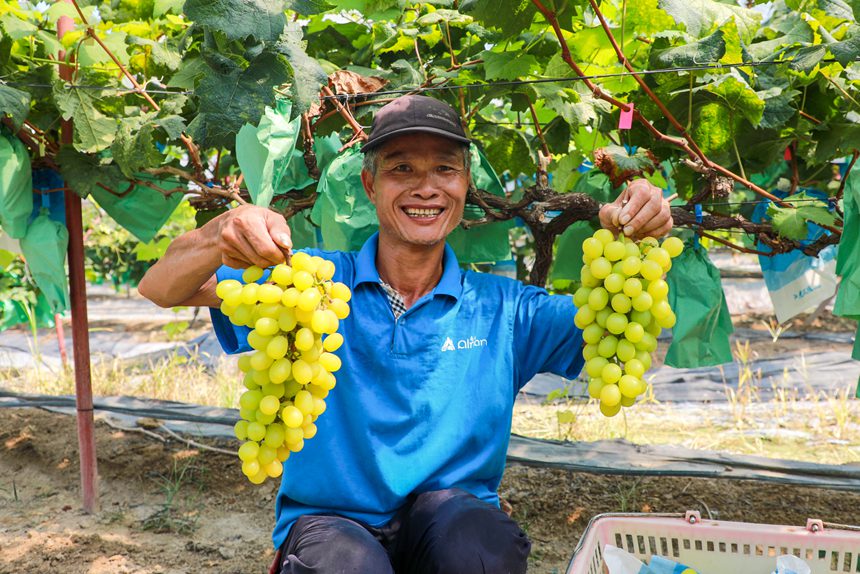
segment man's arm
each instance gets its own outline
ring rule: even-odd
[[[601,209],[599,215],[601,225],[605,228],[617,233],[623,232],[626,236],[636,239],[641,239],[648,236],[659,238],[669,233],[673,226],[673,222],[669,202],[664,199],[661,190],[644,179],[637,179],[630,183],[613,203],[604,205]]]
[[[187,306],[218,306],[219,301],[215,293],[215,272],[222,264],[235,268],[243,268],[254,264],[263,268],[288,260],[292,245],[289,228],[281,215],[262,207],[246,205],[229,211],[215,218],[200,228],[187,232],[173,241],[164,256],[145,274],[138,287],[140,294],[162,307]]]

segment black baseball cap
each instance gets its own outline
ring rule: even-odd
[[[407,95],[398,98],[382,107],[374,117],[369,138],[361,148],[361,152],[366,152],[397,136],[412,133],[428,133],[438,135],[467,145],[472,141],[466,137],[458,113],[446,103],[431,97],[416,95]]]

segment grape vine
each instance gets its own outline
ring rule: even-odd
[[[34,165],[58,168],[72,189],[82,196],[108,193],[120,197],[145,189],[162,195],[193,194],[192,205],[211,216],[231,203],[260,201],[239,166],[237,138],[244,125],[256,126],[279,99],[289,100],[296,123],[296,155],[305,176],[300,186],[276,188],[270,203],[290,218],[315,206],[318,182],[333,157],[320,153],[313,142],[337,134],[339,152],[363,140],[373,112],[401,93],[430,92],[452,104],[496,171],[518,185],[504,197],[473,188],[468,199],[481,215],[463,222],[464,228],[521,218],[535,237],[536,261],[529,281],[544,284],[551,266],[554,240],[574,222],[594,219],[600,203],[590,194],[573,192],[588,159],[616,186],[633,177],[643,177],[680,195],[672,211],[676,224],[737,249],[756,253],[755,240],[777,253],[799,248],[811,255],[841,239],[844,180],[860,153],[860,102],[854,97],[860,77],[860,3],[841,0],[780,0],[761,7],[705,0],[693,11],[683,0],[519,0],[407,2],[403,0],[266,0],[250,3],[239,0],[148,0],[105,3],[89,0],[45,4],[0,0],[0,109],[5,127],[29,147]],[[770,221],[752,222],[748,205],[763,198],[772,201]],[[59,145],[60,118],[74,121],[74,145]],[[54,31],[59,18],[72,18],[74,28],[59,42]],[[812,243],[803,242],[809,221],[829,231]],[[58,77],[61,50],[75,69],[70,81]],[[632,128],[619,129],[619,111],[633,112]],[[724,230],[743,230],[743,244],[726,238]],[[832,163],[845,157],[851,166],[840,174]],[[810,187],[825,192],[825,200],[805,193]],[[701,221],[694,216],[696,204],[705,210]]]

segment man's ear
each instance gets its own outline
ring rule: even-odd
[[[373,188],[374,178],[372,174],[368,170],[362,169],[360,175],[363,187],[370,201],[375,204],[375,192]]]

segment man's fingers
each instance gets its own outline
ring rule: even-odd
[[[284,258],[289,262],[289,257],[293,247],[291,236],[291,232],[285,219],[280,215],[270,211],[267,215],[267,226],[270,236],[281,251]]]
[[[660,212],[640,228],[635,234],[639,237],[653,236],[651,237],[659,238],[671,231],[673,222],[670,209],[667,202],[663,201]]]
[[[661,209],[659,201],[648,201],[636,211],[630,211],[627,215],[632,214],[630,219],[624,224],[623,231],[625,235],[629,236],[638,235],[640,230],[653,218],[659,214]],[[625,215],[621,215],[621,221],[624,221]]]
[[[626,199],[626,204],[622,209],[619,215],[619,226],[627,226],[635,217],[651,200],[654,195],[654,188],[645,180],[640,180],[642,179],[631,182],[620,197]]]

